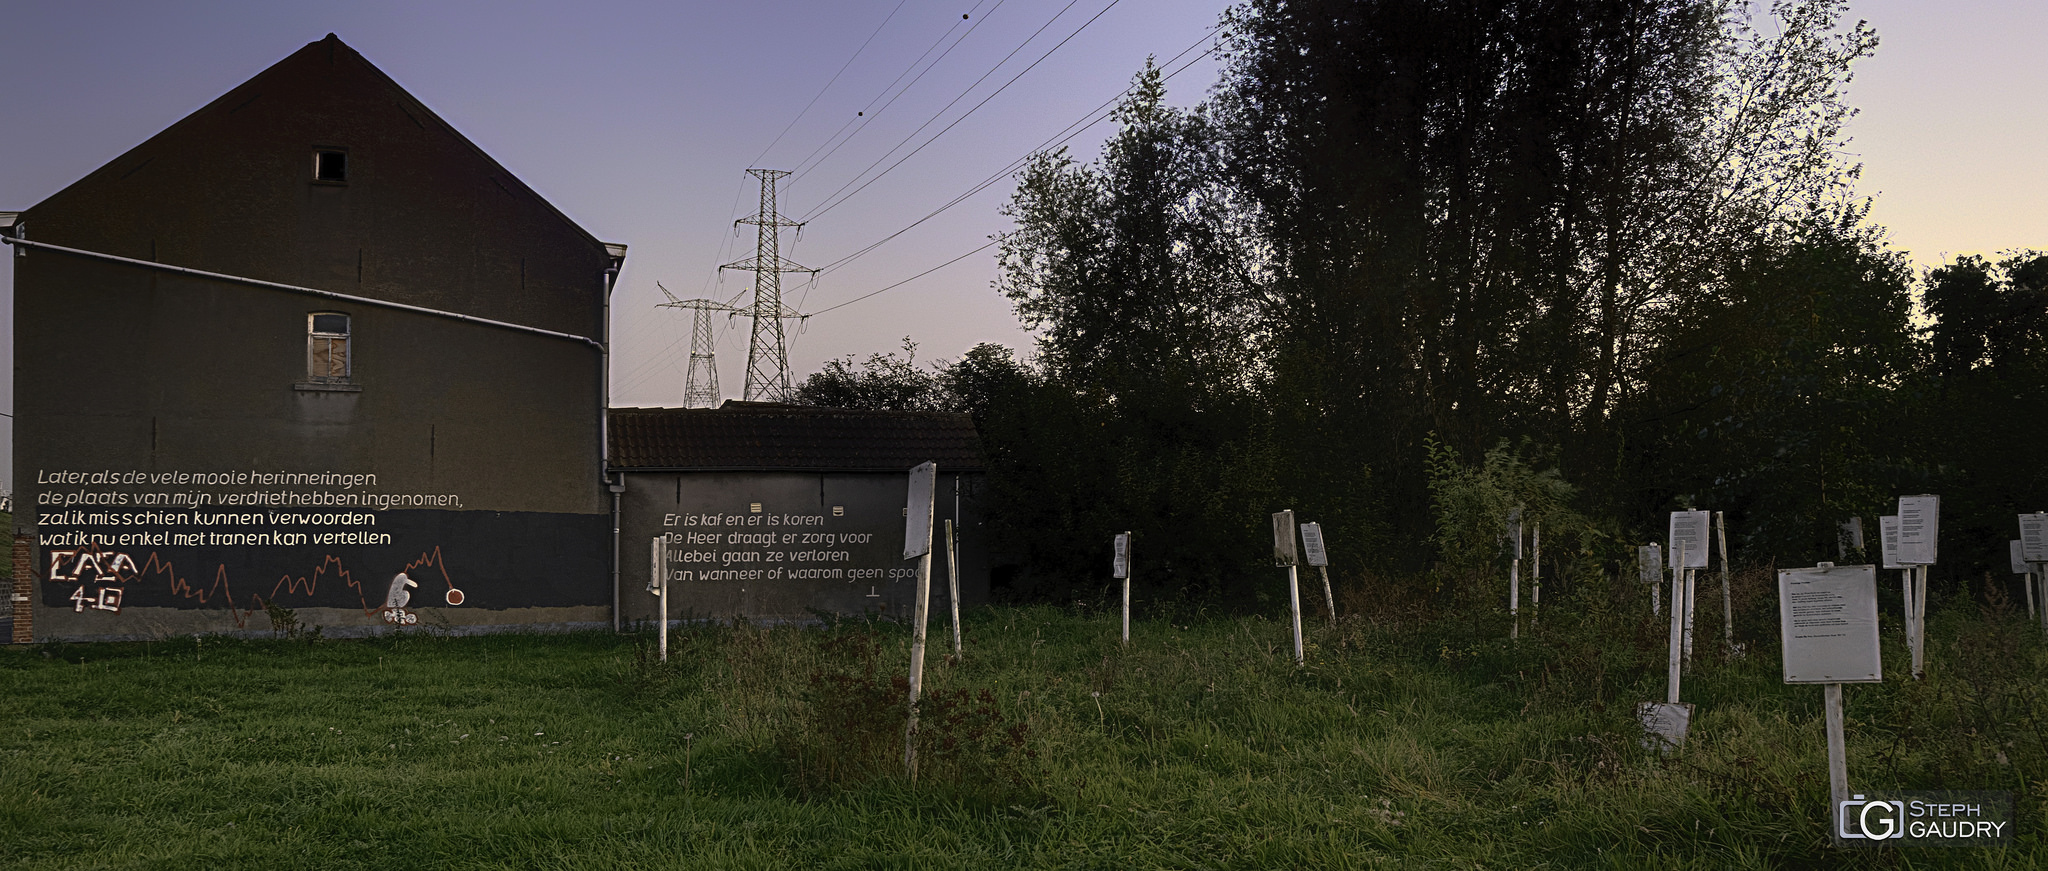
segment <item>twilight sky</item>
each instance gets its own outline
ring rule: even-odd
[[[992,178],[997,180],[952,208],[815,280],[785,276],[785,301],[816,316],[790,335],[793,378],[833,358],[895,349],[905,335],[919,342],[919,360],[954,358],[980,340],[1028,348],[1029,339],[993,288],[994,251],[963,257],[1009,226],[997,212],[1011,189],[1005,168],[1119,94],[1147,58],[1198,57],[1227,0],[804,0],[542,3],[244,0],[204,3],[0,0],[0,57],[10,74],[0,93],[0,210],[27,209],[309,42],[334,32],[586,229],[631,248],[614,302],[614,404],[680,405],[688,346],[688,314],[661,308],[657,281],[681,297],[732,298],[751,288],[752,275],[714,268],[752,253],[752,228],[736,237],[732,221],[754,211],[758,190],[748,166],[800,170],[781,195],[781,212],[808,224],[784,255],[817,268],[856,254]],[[2034,0],[1854,0],[1849,17],[1871,20],[1883,40],[1876,57],[1860,65],[1849,96],[1863,110],[1850,129],[1876,222],[1922,267],[1960,255],[2048,245],[2048,165],[2037,157],[2048,136],[2048,74],[2032,45],[2048,27],[2048,5]],[[744,377],[747,322],[721,320],[720,387],[737,397]],[[1215,65],[1204,59],[1168,82],[1172,103],[1199,101],[1215,80]],[[1069,145],[1088,158],[1110,129],[1106,123],[1079,131]],[[0,356],[12,357],[12,303],[1,307]],[[12,258],[0,258],[0,295],[12,298]],[[870,299],[824,310],[933,270]],[[2,382],[0,409],[12,410],[12,382]],[[0,417],[0,441],[11,445],[11,420]]]

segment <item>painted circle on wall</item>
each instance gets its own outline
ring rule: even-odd
[[[460,589],[450,588],[446,593],[444,598],[447,604],[451,606],[457,606],[463,604],[465,597],[464,593]]]

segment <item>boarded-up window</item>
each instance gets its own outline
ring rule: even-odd
[[[340,313],[313,313],[308,315],[308,378],[315,382],[345,382],[351,380],[352,362],[350,348],[350,317]]]

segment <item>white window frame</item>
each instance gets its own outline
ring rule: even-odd
[[[353,325],[351,316],[344,312],[321,311],[308,313],[306,324],[306,369],[308,382],[319,384],[343,384],[352,383],[354,358],[352,346]],[[320,317],[341,317],[345,323],[342,332],[322,331],[316,328]],[[332,353],[338,342],[342,355],[342,372],[338,375],[332,373]],[[324,372],[316,363],[316,352],[324,347],[329,353],[330,364]]]

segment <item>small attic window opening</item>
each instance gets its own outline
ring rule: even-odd
[[[335,183],[345,183],[347,179],[347,152],[339,150],[321,149],[314,152],[314,180],[318,182]]]

